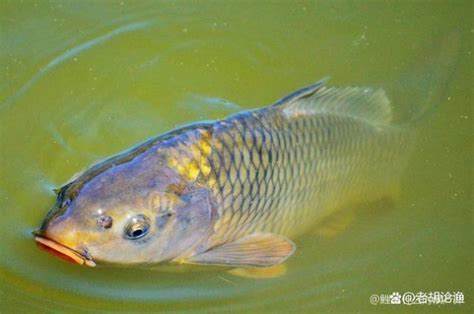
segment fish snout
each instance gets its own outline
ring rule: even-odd
[[[95,263],[81,242],[81,237],[71,223],[66,220],[56,218],[49,221],[45,221],[42,225],[40,229],[33,231],[37,245],[42,249],[64,260],[75,263],[88,266],[95,266]]]

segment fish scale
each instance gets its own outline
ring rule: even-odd
[[[300,225],[304,231],[308,224],[303,221],[311,221],[326,216],[331,212],[358,193],[364,200],[370,172],[382,170],[377,165],[377,159],[396,159],[403,149],[391,149],[385,142],[394,142],[403,137],[404,132],[391,128],[380,130],[364,121],[356,118],[331,114],[312,115],[286,119],[272,107],[239,114],[217,123],[212,129],[211,152],[210,160],[219,161],[220,165],[213,164],[213,173],[218,179],[218,198],[223,202],[218,205],[220,216],[231,216],[224,224],[219,224],[214,237],[217,241],[225,242],[255,231],[265,231],[288,235],[296,233],[294,229]],[[340,195],[340,200],[336,200],[335,195]],[[221,145],[212,145],[218,141]]]

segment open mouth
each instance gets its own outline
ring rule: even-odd
[[[92,267],[96,266],[96,264],[91,258],[87,257],[72,249],[58,243],[52,240],[39,236],[35,236],[35,240],[38,246],[42,249],[60,258],[69,262],[75,263]]]

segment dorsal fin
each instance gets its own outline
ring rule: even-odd
[[[299,89],[292,93],[282,98],[273,104],[272,106],[284,106],[284,105],[298,100],[303,99],[312,95],[325,85],[325,82],[329,79],[327,78],[323,78],[323,79],[309,86],[304,87]]]
[[[325,87],[324,80],[299,90],[283,98],[274,104],[273,106],[280,109],[287,117],[316,114],[321,113],[330,113],[358,118],[376,124],[389,124],[392,118],[392,114],[390,102],[382,89],[376,89],[365,87]]]

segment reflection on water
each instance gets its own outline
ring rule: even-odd
[[[185,96],[185,99],[177,104],[177,108],[184,113],[191,113],[192,117],[197,117],[201,120],[216,119],[222,117],[223,115],[227,115],[238,112],[244,109],[235,103],[228,100],[217,97],[213,97],[207,96],[191,93]]]
[[[365,311],[374,309],[367,300],[371,294],[398,291],[460,290],[469,297],[471,289],[466,267],[471,263],[470,174],[465,168],[470,159],[464,140],[469,131],[470,69],[468,2],[454,6],[447,3],[399,3],[387,8],[377,3],[275,4],[200,4],[136,2],[96,3],[41,3],[1,2],[0,7],[0,76],[0,209],[3,217],[0,221],[0,310],[11,310],[15,306],[37,311],[128,310],[180,310],[195,311],[231,309],[237,311]],[[345,232],[334,238],[322,238],[311,233],[297,240],[298,249],[284,277],[260,281],[234,277],[219,268],[195,267],[166,267],[155,270],[106,268],[86,269],[55,259],[35,248],[30,232],[37,227],[54,199],[52,189],[67,181],[71,176],[93,162],[176,126],[198,120],[216,119],[238,111],[267,104],[290,91],[328,75],[332,77],[331,84],[395,86],[403,71],[433,39],[451,28],[460,33],[460,70],[454,73],[445,101],[420,131],[420,141],[404,176],[401,196],[393,208],[382,207],[360,213]],[[389,93],[404,106],[416,106],[402,90],[393,87]],[[410,81],[417,89],[416,98],[423,98],[423,84]],[[405,81],[404,90],[411,90]]]

